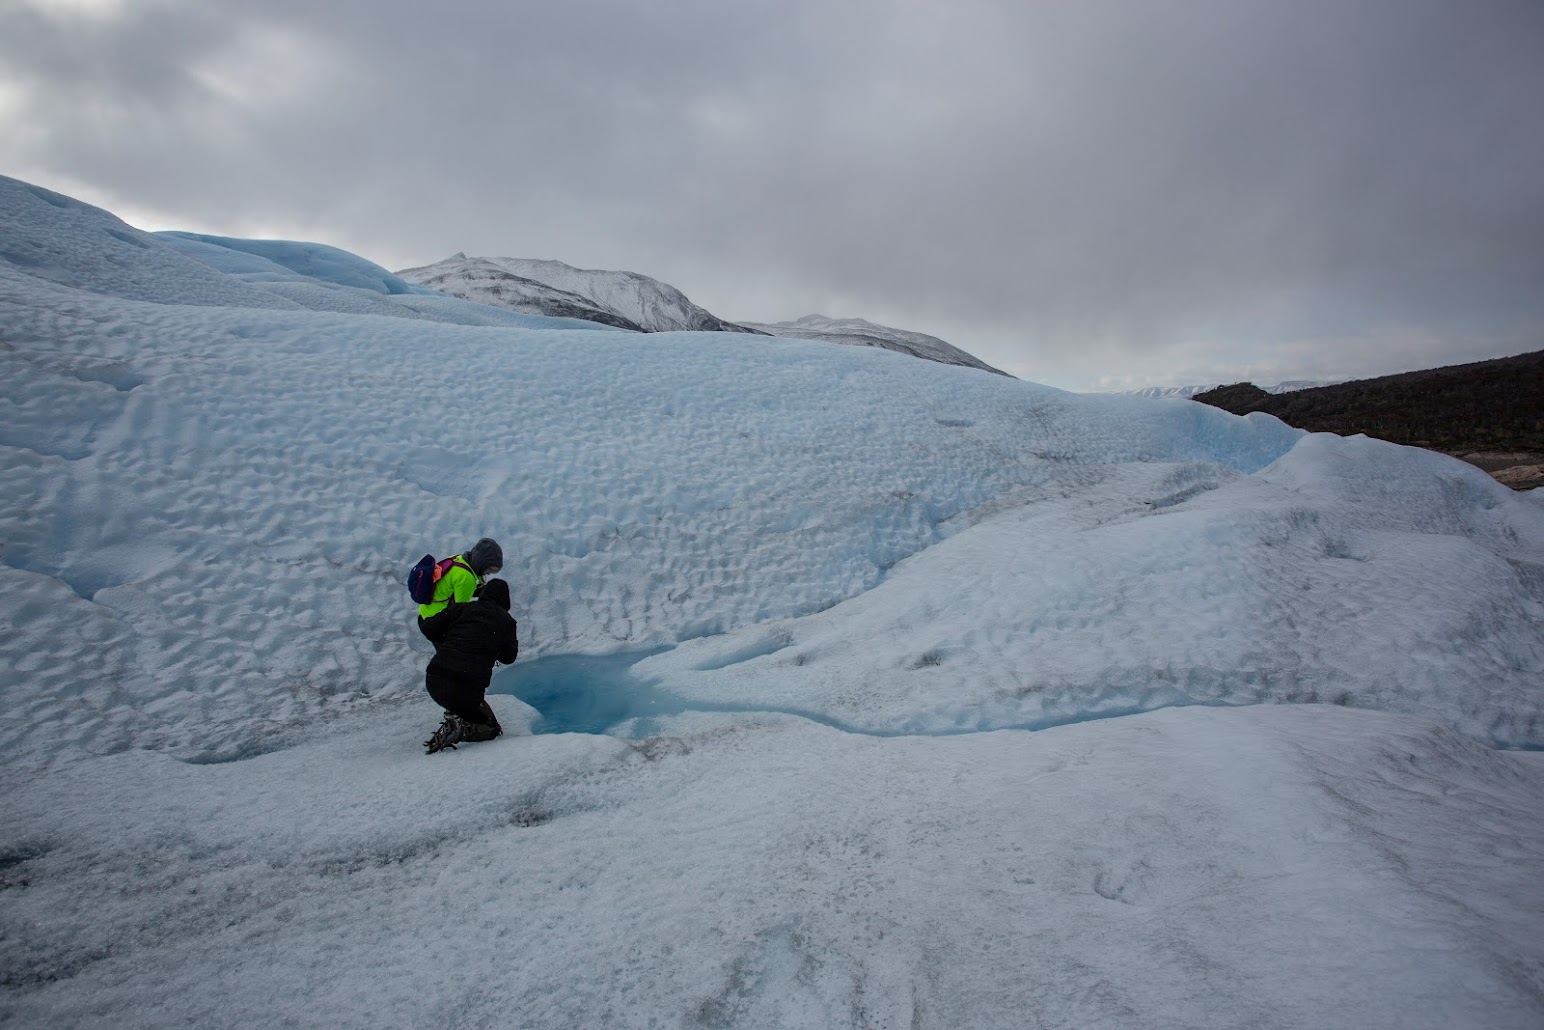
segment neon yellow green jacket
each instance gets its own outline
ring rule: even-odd
[[[419,606],[419,618],[426,619],[442,612],[453,600],[458,603],[469,602],[483,582],[483,578],[473,573],[462,555],[456,555],[452,560],[453,564],[436,584],[433,602]]]

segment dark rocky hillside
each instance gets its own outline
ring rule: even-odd
[[[1504,466],[1544,463],[1544,350],[1511,357],[1399,374],[1273,395],[1250,383],[1234,384],[1196,395],[1194,399],[1239,414],[1255,411],[1267,412],[1298,428],[1349,435],[1360,433],[1402,444],[1423,447],[1462,457],[1493,472]]]

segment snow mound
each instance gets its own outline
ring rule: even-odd
[[[137,230],[99,208],[19,180],[0,176],[0,274],[11,280],[35,280],[119,298],[163,303],[246,308],[297,308],[294,302],[245,284],[173,249],[154,235]]]
[[[638,666],[667,695],[706,706],[793,712],[864,733],[926,733],[1041,725],[1171,705],[1317,700],[1425,714],[1489,741],[1540,744],[1544,535],[1539,509],[1461,463],[1404,447],[1305,435],[1264,414],[1239,418],[1205,405],[1074,394],[871,349],[710,333],[653,334],[451,325],[325,312],[130,302],[25,276],[0,278],[3,394],[0,608],[14,627],[0,654],[15,671],[0,740],[18,758],[151,747],[209,761],[280,746],[321,716],[418,694],[422,649],[400,579],[421,553],[449,553],[486,534],[503,543],[527,657],[672,649]],[[111,219],[33,196],[24,233],[68,242],[70,228]],[[387,295],[308,278],[288,285],[395,304]],[[208,291],[254,289],[203,264]],[[456,305],[447,298],[407,294],[404,303]]]
[[[1017,492],[1070,490],[1092,463],[1193,458],[1260,468],[1301,435],[1270,419],[1242,420],[1214,409],[1126,411],[1147,432],[1095,431],[1072,395],[878,352],[788,341],[772,348],[743,336],[586,333],[469,328],[298,312],[263,314],[71,298],[72,319],[61,326],[51,301],[24,290],[0,293],[13,347],[0,353],[6,374],[4,553],[6,596],[29,615],[0,649],[25,675],[3,731],[15,747],[76,708],[95,714],[54,730],[97,750],[146,745],[225,754],[351,699],[418,691],[417,639],[400,582],[406,562],[492,534],[504,545],[530,654],[651,647],[822,609],[877,586],[900,560],[953,534]],[[403,405],[404,384],[443,405]],[[61,628],[93,625],[85,649]]]
[[[380,266],[340,249],[322,244],[277,240],[252,240],[179,232],[163,232],[154,234],[169,245],[220,270],[237,276],[254,275],[271,282],[275,273],[285,273],[322,282],[389,295],[432,292],[404,281]]]
[[[825,612],[692,642],[640,663],[635,671],[702,708],[746,703],[868,733],[946,733],[1047,726],[1171,706],[1304,703],[1349,705],[1428,715],[1482,739],[1512,746],[1537,746],[1544,735],[1544,698],[1536,686],[1544,666],[1544,526],[1533,507],[1461,461],[1369,439],[1314,435],[1254,476],[1205,465],[1130,465],[1074,491],[1009,508],[903,563],[882,585]]]

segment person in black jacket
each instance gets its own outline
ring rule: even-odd
[[[490,740],[503,732],[485,697],[495,663],[511,664],[518,655],[517,622],[509,613],[511,601],[507,582],[495,578],[486,582],[473,600],[451,604],[442,614],[425,623],[425,633],[437,649],[426,670],[426,688],[431,697],[446,710],[443,723],[425,744],[429,755],[462,742]]]

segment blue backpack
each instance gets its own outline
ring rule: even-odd
[[[421,605],[433,603],[436,586],[440,580],[457,561],[454,557],[436,561],[432,554],[426,554],[409,572],[406,581],[411,600]]]

